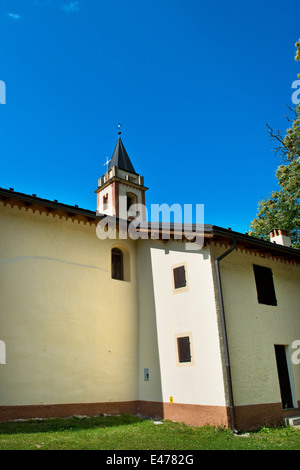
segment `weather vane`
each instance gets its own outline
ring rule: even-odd
[[[120,137],[121,133],[121,124],[119,123],[117,127],[118,127],[118,134]]]

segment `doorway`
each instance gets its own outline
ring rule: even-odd
[[[281,395],[282,405],[284,409],[294,408],[292,392],[290,377],[287,359],[286,349],[286,345],[275,345],[275,351],[277,367],[280,389]]]

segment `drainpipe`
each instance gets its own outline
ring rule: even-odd
[[[226,325],[225,316],[223,296],[219,264],[222,259],[223,259],[233,251],[235,250],[237,243],[236,238],[233,238],[233,243],[230,249],[229,249],[216,259],[215,262],[217,281],[220,309],[222,328],[223,337],[225,354],[225,359],[227,379],[229,395],[229,403],[231,419],[231,429],[235,432],[237,432],[235,426],[234,401],[233,396],[232,380],[231,375],[230,362],[228,344]]]

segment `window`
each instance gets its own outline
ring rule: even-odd
[[[186,281],[185,266],[180,266],[173,269],[174,283],[175,290],[176,289],[186,287]]]
[[[106,210],[108,207],[108,195],[107,193],[104,197],[103,195],[103,210]]]
[[[269,268],[256,265],[253,265],[256,284],[258,302],[262,304],[270,305],[275,306],[277,305],[277,301],[275,293],[272,270]]]
[[[131,207],[132,206],[136,204],[137,202],[137,196],[135,194],[131,193],[126,193],[127,199],[127,212],[129,212]]]
[[[112,251],[111,263],[112,279],[120,280],[124,280],[124,268],[123,257],[123,253],[120,249],[116,248],[115,247]]]
[[[131,282],[131,273],[130,252],[127,246],[122,244],[118,244],[113,247],[111,251],[111,279],[119,280],[127,282]]]
[[[190,339],[189,335],[184,337],[178,337],[177,339],[178,357],[179,363],[186,363],[191,362],[191,356],[190,343]]]

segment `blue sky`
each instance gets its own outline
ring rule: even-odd
[[[147,204],[205,204],[205,222],[245,233],[256,214],[258,202],[278,187],[275,172],[281,160],[272,153],[275,144],[268,137],[266,123],[284,132],[288,126],[286,119],[287,105],[291,105],[292,84],[300,70],[294,59],[296,42],[300,36],[299,18],[300,10],[299,1],[277,2],[269,0],[246,2],[234,0],[209,2],[200,0],[105,1],[97,0],[0,0],[0,79],[6,83],[6,105],[0,105],[0,153],[1,157],[0,186],[73,205],[96,211],[97,180],[104,173],[106,157],[111,157],[117,141],[117,124],[121,121],[123,142],[136,170],[145,177]]]

